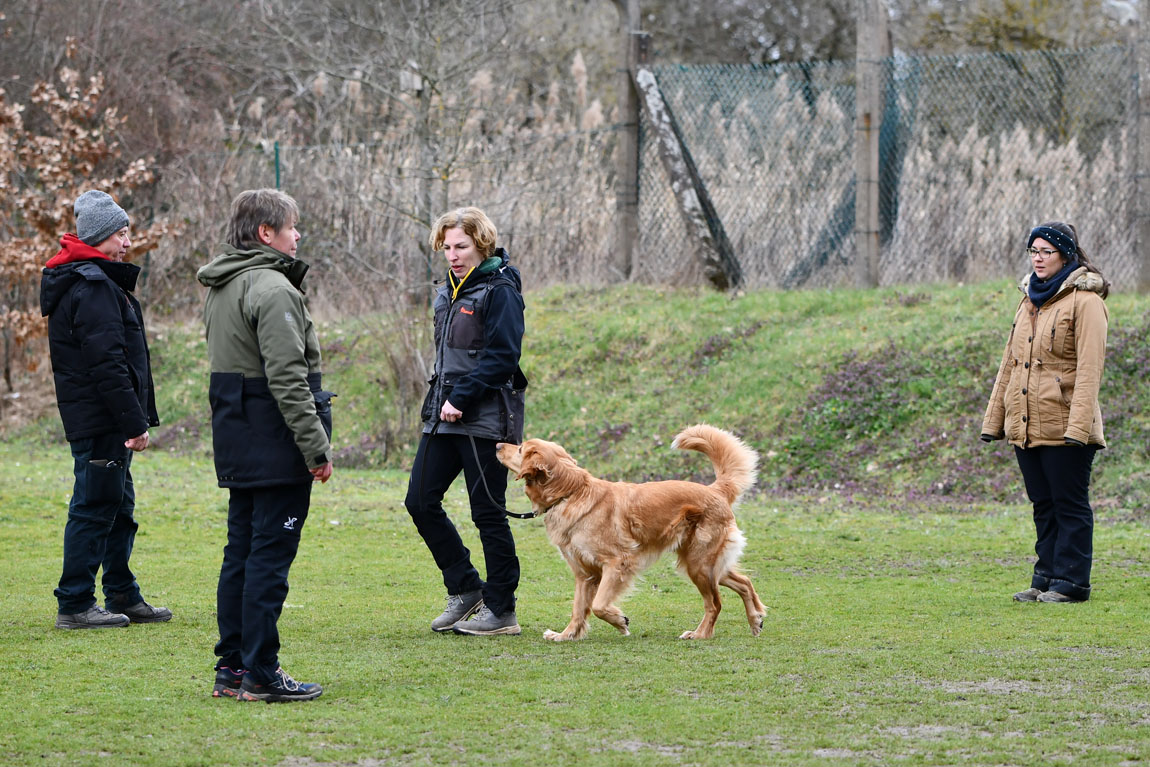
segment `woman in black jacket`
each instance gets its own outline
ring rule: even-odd
[[[436,355],[435,372],[422,410],[423,434],[414,462],[405,504],[442,574],[447,593],[447,609],[432,622],[432,631],[472,635],[519,635],[514,598],[520,571],[513,538],[504,509],[507,473],[495,456],[496,442],[518,442],[522,435],[522,397],[526,382],[518,368],[525,322],[520,277],[504,249],[495,247],[496,228],[480,209],[469,207],[443,214],[431,229],[431,249],[444,252],[449,267],[446,282],[437,292],[434,306]],[[442,497],[461,471],[466,478],[473,522],[479,530],[486,566],[486,581],[480,578],[456,529],[442,507]]]

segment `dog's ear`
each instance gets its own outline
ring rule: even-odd
[[[544,482],[551,477],[551,470],[540,457],[536,451],[528,450],[524,452],[521,463],[520,470],[517,475],[517,479],[521,479],[530,484],[538,482]]]

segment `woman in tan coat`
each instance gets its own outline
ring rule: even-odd
[[[1110,286],[1080,248],[1075,228],[1067,223],[1051,222],[1032,229],[1027,249],[1034,270],[1019,286],[1024,295],[1018,307],[982,425],[981,440],[1006,439],[1014,447],[1032,509],[1037,536],[1035,547],[1037,556],[1030,588],[1013,595],[1017,602],[1082,602],[1090,597],[1093,515],[1089,500],[1089,483],[1095,451],[1106,446],[1098,398],[1105,354],[1108,314],[1104,301]]]

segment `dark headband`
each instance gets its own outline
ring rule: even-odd
[[[1072,237],[1054,228],[1045,226],[1038,226],[1031,230],[1026,247],[1030,248],[1036,238],[1041,238],[1049,242],[1071,261],[1077,261],[1077,250],[1076,245]]]

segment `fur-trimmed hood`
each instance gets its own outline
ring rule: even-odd
[[[1060,295],[1071,289],[1083,290],[1100,294],[1104,292],[1105,281],[1101,275],[1095,272],[1091,272],[1085,267],[1080,267],[1068,276],[1056,295]],[[1025,295],[1029,295],[1029,285],[1034,276],[1031,272],[1020,279],[1017,289]]]

